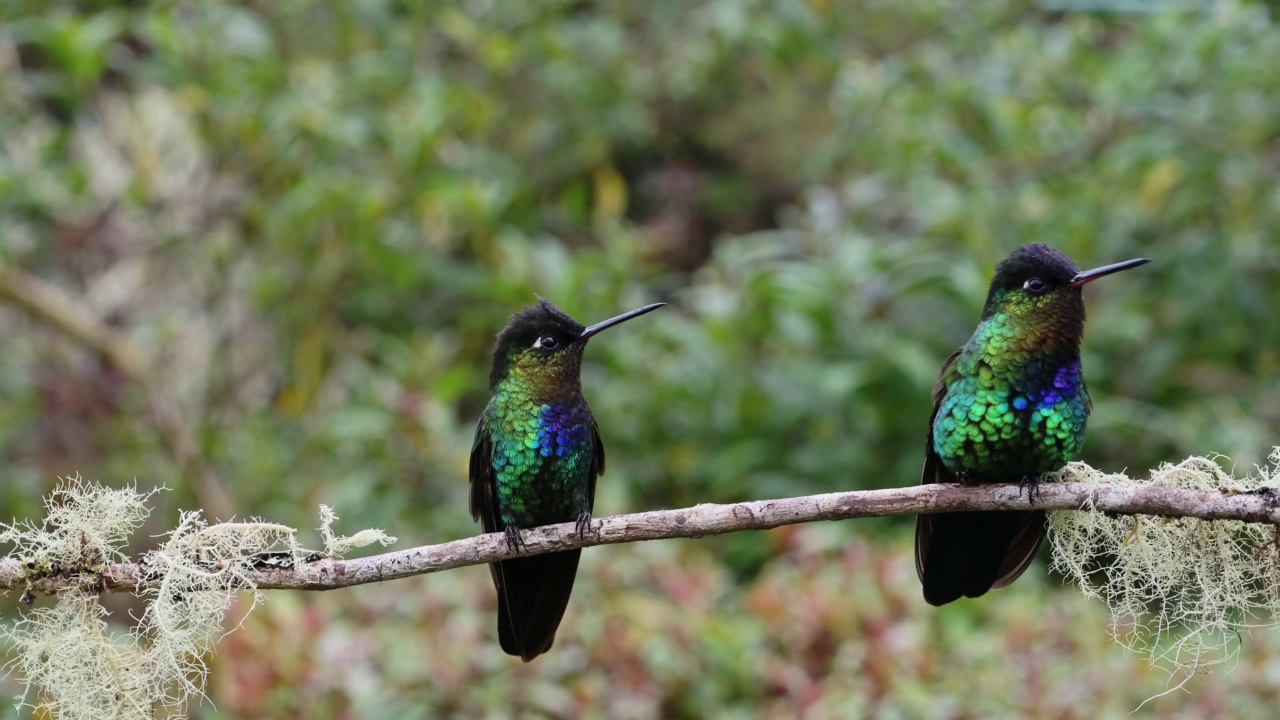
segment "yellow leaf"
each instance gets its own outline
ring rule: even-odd
[[[1181,161],[1175,158],[1168,158],[1159,162],[1148,171],[1143,181],[1140,191],[1140,197],[1142,202],[1150,211],[1155,212],[1163,208],[1169,194],[1182,180],[1185,176],[1186,170]]]
[[[593,212],[596,221],[611,220],[618,218],[625,212],[628,200],[628,188],[625,180],[611,163],[606,163],[595,168],[592,173],[593,188],[595,201]]]
[[[324,379],[329,342],[329,334],[325,325],[316,323],[301,338],[295,350],[293,358],[293,377],[291,383],[281,391],[276,400],[277,406],[282,413],[290,417],[299,415],[307,409],[315,398]]]

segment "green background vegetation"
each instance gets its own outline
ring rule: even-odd
[[[1095,402],[1085,460],[1112,471],[1219,451],[1246,469],[1269,454],[1280,418],[1280,36],[1267,3],[1225,2],[1177,12],[1066,11],[1051,3],[792,0],[411,3],[386,0],[158,3],[7,1],[0,33],[0,253],[5,263],[59,286],[154,360],[145,388],[75,340],[13,310],[0,311],[5,351],[0,354],[0,516],[33,517],[58,475],[171,487],[153,516],[153,533],[175,525],[177,509],[202,505],[197,477],[217,476],[236,513],[312,528],[318,502],[336,506],[344,529],[383,526],[408,546],[475,534],[466,509],[465,467],[474,422],[485,402],[491,338],[512,311],[542,293],[588,323],[655,299],[672,306],[592,342],[583,379],[610,453],[596,513],[917,483],[931,386],[942,361],[974,327],[994,263],[1023,241],[1053,243],[1086,267],[1143,255],[1153,264],[1090,286],[1085,368]],[[277,593],[220,650],[201,718],[503,716],[511,705],[559,717],[793,717],[1116,717],[1165,688],[1165,678],[1107,642],[1105,612],[1037,572],[984,601],[929,610],[914,587],[906,519],[590,551],[555,652],[526,668],[499,654],[491,625],[494,600],[483,568],[317,597]],[[1240,667],[1148,706],[1173,717],[1226,717],[1275,708],[1276,638],[1246,639]],[[175,458],[154,407],[156,392],[174,400],[200,452],[194,463]]]

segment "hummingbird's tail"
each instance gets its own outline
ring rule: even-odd
[[[500,644],[504,652],[528,662],[550,649],[569,600],[575,578],[581,550],[571,550],[556,553],[513,559],[490,564],[491,573],[496,587],[499,602],[498,627]]]
[[[946,513],[918,516],[916,538],[917,568],[926,601],[939,607],[962,597],[977,598],[992,589],[1006,586],[1018,578],[1029,566],[1045,536],[1045,511],[1038,510],[1026,512],[978,512]]]

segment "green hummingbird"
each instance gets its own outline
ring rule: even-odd
[[[1080,348],[1086,318],[1081,288],[1093,280],[1150,262],[1143,257],[1082,272],[1067,256],[1046,244],[1021,245],[997,266],[978,327],[966,344],[947,359],[933,392],[934,411],[930,421],[921,483],[979,484],[1020,482],[1033,496],[1039,477],[1079,458],[1091,405],[1081,368]],[[1030,565],[1045,535],[1044,510],[1016,512],[959,512],[917,516],[915,558],[926,601],[938,607],[964,596],[976,597],[1014,582]]]
[[[590,526],[597,477],[605,471],[605,453],[597,424],[582,391],[579,371],[587,340],[604,330],[657,309],[666,303],[651,304],[587,327],[553,304],[540,297],[538,304],[524,307],[497,336],[489,381],[491,398],[478,423],[470,460],[470,513],[488,533],[504,531],[509,548],[522,548],[521,529],[576,520],[578,533],[583,535]],[[501,561],[489,565],[498,596],[498,633],[502,650],[527,662],[550,649],[570,596],[581,550],[573,550]]]

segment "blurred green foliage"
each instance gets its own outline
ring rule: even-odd
[[[1087,267],[1145,254],[1152,265],[1090,287],[1085,369],[1096,402],[1084,459],[1107,469],[1140,469],[1193,453],[1223,452],[1245,466],[1267,455],[1280,422],[1280,181],[1280,36],[1265,4],[1226,1],[1200,12],[1067,12],[1018,0],[877,2],[699,0],[412,3],[389,0],[171,3],[10,0],[0,14],[0,251],[7,262],[64,287],[156,359],[156,384],[177,399],[207,464],[225,483],[237,511],[308,527],[318,502],[332,503],[350,526],[384,526],[410,544],[475,533],[465,509],[465,465],[474,421],[485,401],[490,341],[511,311],[542,293],[588,323],[654,298],[674,304],[591,345],[584,381],[610,452],[598,513],[917,482],[930,390],[940,364],[976,324],[993,264],[1020,242],[1051,242]],[[74,341],[9,311],[0,363],[0,447],[7,458],[2,512],[29,517],[58,473],[175,488],[154,529],[199,501],[160,436],[143,392]],[[762,534],[704,543],[743,579],[778,551]],[[903,532],[906,522],[848,523],[842,532]]]

